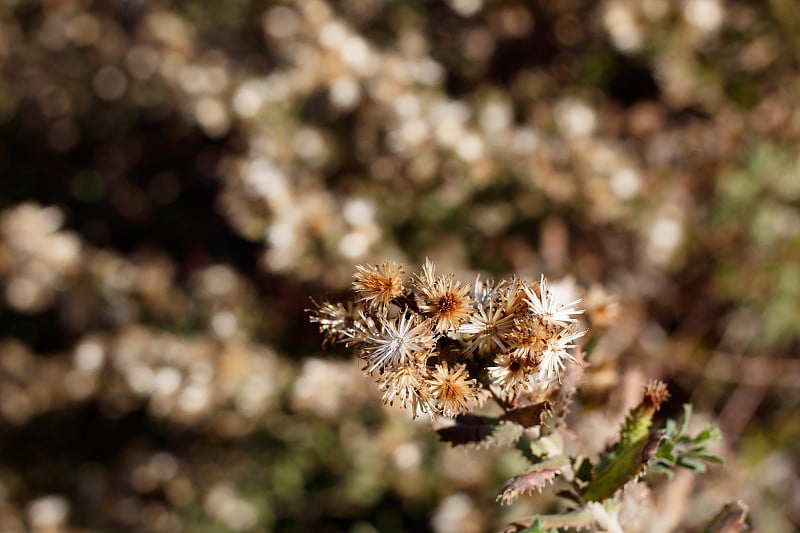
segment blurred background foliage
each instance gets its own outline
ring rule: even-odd
[[[507,508],[494,503],[497,487],[523,467],[518,453],[504,449],[450,449],[435,440],[429,423],[384,406],[347,352],[319,349],[321,338],[304,314],[312,299],[335,298],[348,289],[355,263],[397,260],[413,271],[426,256],[468,282],[476,274],[546,274],[587,302],[594,340],[574,426],[581,448],[599,451],[610,442],[646,378],[663,378],[674,392],[665,414],[679,414],[682,401],[693,401],[698,421],[716,420],[724,432],[727,465],[697,479],[685,475],[657,489],[656,509],[643,509],[643,531],[696,530],[724,501],[744,499],[760,532],[791,532],[800,527],[800,166],[800,11],[794,1],[636,0],[533,2],[488,0],[194,1],[3,0],[0,11],[0,531],[318,531],[360,533],[400,531],[486,531],[554,503],[530,496]]]

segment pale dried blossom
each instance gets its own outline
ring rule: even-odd
[[[417,297],[419,309],[433,320],[436,332],[441,333],[456,330],[462,322],[466,321],[470,316],[472,311],[471,304],[472,300],[468,293],[470,288],[456,281],[453,274],[436,277],[434,264],[428,260],[424,265],[422,275],[417,277],[416,287],[418,291]]]
[[[530,364],[535,365],[540,361],[541,355],[547,346],[547,342],[554,333],[538,316],[532,313],[525,313],[519,317],[515,318],[513,327],[510,332],[506,335],[506,340],[510,346],[510,351],[517,359],[526,361]]]
[[[506,313],[503,308],[491,302],[485,306],[481,304],[476,307],[470,319],[459,327],[458,332],[465,335],[469,345],[468,352],[476,351],[481,354],[489,353],[493,350],[505,351],[507,346],[503,339],[513,326],[514,318]]]
[[[546,348],[542,351],[539,366],[539,370],[536,378],[538,383],[547,385],[559,379],[560,374],[564,370],[567,361],[575,362],[575,358],[568,350],[576,347],[572,342],[583,336],[585,332],[574,329],[563,329],[548,339]]]
[[[596,284],[591,286],[586,296],[585,304],[590,321],[593,326],[604,327],[608,327],[615,323],[620,313],[620,306],[619,299],[615,296],[609,293],[606,289]]]
[[[526,296],[525,300],[528,304],[531,312],[538,316],[541,320],[548,324],[563,327],[575,322],[577,320],[571,315],[580,314],[584,311],[573,307],[580,302],[578,299],[567,304],[561,304],[556,301],[547,287],[547,280],[543,274],[540,279],[539,285],[535,287],[523,286]]]
[[[515,276],[507,283],[504,285],[504,289],[502,295],[501,302],[507,315],[514,316],[522,313],[529,307],[525,300],[525,293],[524,289],[525,285],[525,281]]]
[[[388,319],[382,322],[380,331],[368,335],[361,348],[364,357],[368,363],[367,367],[369,374],[379,369],[386,369],[393,370],[400,366],[409,364],[417,360],[424,360],[432,349],[434,342],[434,337],[430,331],[427,323],[419,322],[417,318],[410,314],[404,313],[395,319]]]
[[[423,385],[422,377],[424,372],[424,366],[419,363],[412,363],[404,366],[399,366],[390,372],[384,372],[378,379],[379,388],[383,393],[382,397],[384,404],[393,405],[397,398],[401,407],[410,408],[414,417],[420,412],[427,413],[429,409],[430,395]]]
[[[323,346],[336,342],[340,342],[344,340],[346,332],[353,321],[352,306],[348,309],[341,303],[325,302],[317,306],[316,313],[310,317],[311,322],[315,322],[319,324],[319,328],[324,337]]]
[[[446,416],[451,417],[468,410],[470,403],[476,399],[478,391],[476,380],[470,379],[465,365],[458,365],[451,368],[446,362],[435,366],[427,380],[431,396],[436,402],[438,410]]]
[[[498,387],[504,392],[506,396],[513,398],[522,392],[529,389],[529,371],[527,362],[511,355],[506,354],[496,358],[495,365],[488,368],[488,371],[494,385]]]

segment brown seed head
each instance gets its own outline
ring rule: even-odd
[[[529,313],[514,320],[514,325],[510,332],[506,335],[504,339],[510,350],[517,358],[525,360],[534,365],[538,363],[544,350],[547,346],[548,339],[553,336],[547,326],[536,317]]]
[[[651,380],[645,385],[644,392],[644,401],[651,404],[657,411],[661,405],[669,399],[670,395],[667,388],[667,385],[663,382],[659,380]]]
[[[469,295],[470,287],[462,285],[454,279],[453,275],[434,277],[432,266],[427,263],[422,276],[418,276],[416,286],[418,291],[417,296],[419,309],[429,317],[435,325],[435,330],[440,333],[448,331],[454,331],[464,322],[470,318],[473,310],[471,306],[472,299]]]
[[[477,398],[478,388],[476,379],[470,379],[465,365],[456,365],[451,367],[446,362],[435,366],[427,380],[431,396],[435,399],[437,406],[445,416],[450,417],[462,412],[469,410],[470,403]]]
[[[356,274],[354,275],[353,290],[358,295],[358,300],[371,308],[385,311],[392,300],[399,297],[403,294],[403,286],[402,282],[403,266],[393,263],[385,262],[381,265],[366,266],[358,265]]]

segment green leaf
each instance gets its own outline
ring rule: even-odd
[[[660,463],[656,463],[648,466],[649,470],[658,474],[661,474],[665,476],[671,480],[675,475],[672,469],[667,464],[666,466]]]
[[[668,438],[670,438],[676,434],[677,425],[676,425],[675,421],[671,419],[667,419],[664,426],[665,433]]]
[[[673,426],[669,420],[665,425],[665,432],[667,436],[661,444],[656,453],[659,467],[653,470],[659,473],[664,473],[678,466],[684,467],[701,473],[706,471],[706,462],[724,462],[721,458],[708,452],[708,444],[719,439],[721,435],[719,429],[713,426],[709,426],[693,438],[685,434],[692,411],[690,404],[684,404],[684,417],[676,433],[669,433]]]
[[[718,464],[724,464],[724,459],[718,456],[709,454],[699,454],[694,456],[695,457],[704,461],[717,463]]]
[[[713,426],[709,426],[704,430],[694,439],[696,442],[715,441],[719,440],[721,437],[721,432],[717,427]]]
[[[627,483],[639,475],[650,460],[654,458],[659,443],[663,438],[663,429],[643,437],[636,441],[623,446],[617,451],[616,456],[605,468],[599,471],[584,492],[584,498],[589,501],[600,501],[612,496]]]
[[[704,473],[706,470],[706,465],[703,461],[699,460],[689,457],[682,457],[677,460],[677,465],[687,468],[699,473]]]
[[[679,436],[685,434],[686,428],[687,430],[688,423],[691,417],[693,408],[691,404],[686,403],[682,405],[683,409],[683,418],[680,426],[676,435]]]

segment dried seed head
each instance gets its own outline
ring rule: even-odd
[[[416,287],[418,290],[417,297],[419,309],[433,321],[435,331],[441,333],[457,330],[461,323],[469,319],[473,310],[471,306],[472,299],[469,295],[470,287],[462,285],[454,279],[452,274],[445,276],[435,277],[433,264],[428,260],[423,268],[423,274],[417,277]]]
[[[431,397],[435,400],[438,410],[448,417],[452,417],[462,412],[469,410],[470,403],[477,398],[478,388],[476,379],[470,379],[465,365],[461,364],[452,367],[446,363],[442,363],[435,366],[426,380]]]
[[[528,304],[530,311],[539,317],[544,322],[549,325],[565,327],[577,321],[572,315],[584,313],[583,311],[574,307],[580,300],[576,300],[566,304],[561,304],[554,299],[547,287],[547,278],[542,274],[538,286],[530,287],[524,284],[523,289],[527,297],[524,299]]]
[[[368,266],[358,265],[356,274],[354,276],[353,289],[357,296],[357,300],[364,303],[367,307],[385,312],[390,302],[403,294],[403,286],[402,282],[403,270],[402,265],[385,262],[381,266],[376,265]]]
[[[368,360],[367,372],[372,373],[376,370],[391,370],[419,361],[425,361],[433,348],[435,343],[435,337],[432,333],[427,322],[418,323],[414,315],[404,313],[395,319],[384,318],[380,323],[380,330],[365,330],[359,346],[363,355]]]
[[[666,384],[659,380],[651,380],[644,386],[644,401],[652,405],[658,411],[659,407],[669,399],[670,395]]]
[[[524,315],[514,319],[513,327],[505,337],[506,342],[510,347],[510,351],[514,354],[517,359],[526,361],[530,364],[538,364],[542,353],[547,347],[547,343],[553,332],[541,321],[534,315],[529,312]]]
[[[492,380],[493,384],[500,388],[500,389],[507,398],[514,398],[524,392],[529,390],[529,377],[534,368],[529,363],[526,359],[523,359],[507,354],[499,356],[495,360],[495,365],[488,368],[489,375]]]
[[[465,335],[468,345],[468,353],[476,352],[483,355],[495,352],[505,352],[507,348],[504,337],[510,333],[513,327],[514,317],[507,315],[502,307],[490,302],[488,305],[478,304],[469,320],[460,326],[458,332]]]
[[[353,324],[354,316],[354,312],[351,306],[346,307],[340,303],[325,302],[321,304],[314,302],[316,309],[306,310],[312,313],[309,320],[319,324],[319,329],[323,336],[323,347],[336,342],[342,342],[346,339],[348,331]]]
[[[424,365],[419,363],[413,363],[385,371],[378,379],[379,388],[383,392],[382,399],[385,404],[393,405],[396,398],[402,408],[412,408],[412,415],[415,419],[418,412],[427,413],[430,409],[431,396],[424,387],[424,381],[423,374],[426,370]]]

